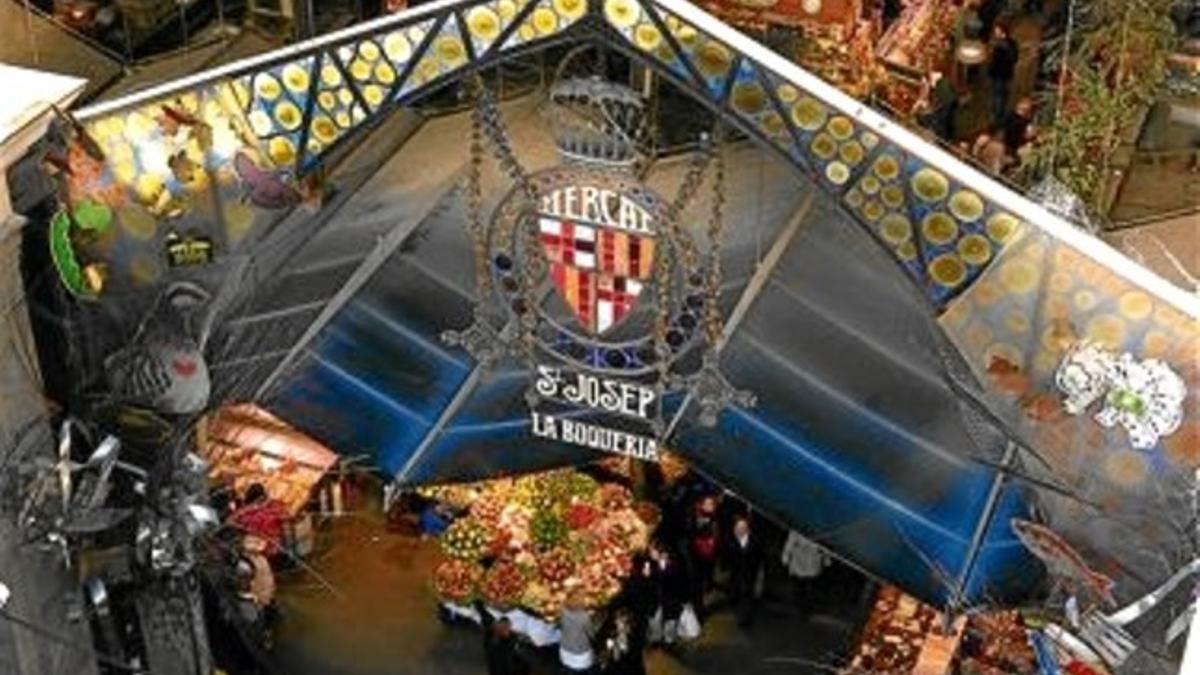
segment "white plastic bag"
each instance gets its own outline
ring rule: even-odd
[[[680,639],[687,641],[695,640],[701,635],[701,627],[697,616],[691,604],[685,604],[679,619],[677,632]]]
[[[663,641],[663,619],[661,607],[659,607],[649,620],[647,630],[647,642],[650,644],[656,644]]]

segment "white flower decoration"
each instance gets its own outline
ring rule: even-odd
[[[1109,376],[1114,359],[1114,355],[1099,344],[1085,339],[1073,346],[1062,360],[1056,373],[1055,380],[1056,386],[1067,396],[1063,402],[1064,408],[1069,414],[1076,415],[1082,414],[1085,410],[1102,397],[1109,386]]]
[[[1183,421],[1183,401],[1187,394],[1184,382],[1166,363],[1156,359],[1138,361],[1129,353],[1117,355],[1090,341],[1083,341],[1073,347],[1060,364],[1055,377],[1056,386],[1065,394],[1064,409],[1072,415],[1082,414],[1097,401],[1103,399],[1103,407],[1093,418],[1106,429],[1119,425],[1127,429],[1132,447],[1138,449],[1149,449],[1155,446],[1160,438],[1176,431]]]
[[[1157,359],[1135,361],[1131,354],[1121,354],[1110,368],[1110,388],[1104,402],[1104,406],[1095,418],[1102,426],[1111,427],[1120,424],[1128,431],[1133,448],[1148,449],[1156,445],[1160,437],[1173,433],[1181,425],[1183,414],[1182,404],[1186,394],[1184,382],[1168,365]]]

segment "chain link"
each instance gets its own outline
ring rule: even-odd
[[[519,306],[515,307],[527,356],[532,359],[536,348],[537,308],[540,303],[539,292],[539,282],[547,268],[547,261],[538,240],[537,217],[538,192],[532,181],[517,159],[503,122],[499,108],[492,92],[477,81],[477,108],[481,124],[481,131],[501,169],[516,185],[521,192],[522,200],[516,220],[522,255],[520,281]]]
[[[723,327],[718,302],[722,279],[721,256],[724,230],[725,226],[724,211],[726,198],[725,189],[725,134],[724,125],[718,120],[714,134],[715,138],[714,161],[714,180],[712,206],[707,232],[709,248],[709,255],[706,282],[705,326],[709,349],[718,349]]]
[[[467,174],[467,208],[468,226],[474,249],[476,280],[478,302],[486,303],[491,285],[490,262],[487,247],[487,232],[483,219],[482,176],[482,165],[485,152],[483,142],[484,115],[478,96],[482,86],[476,77],[473,89],[476,96],[476,104],[473,108],[471,118],[471,133]]]

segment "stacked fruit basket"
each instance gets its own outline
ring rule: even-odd
[[[604,607],[614,598],[631,570],[634,556],[645,549],[657,509],[636,502],[628,489],[618,484],[602,483],[580,472],[566,470],[464,486],[427,488],[421,492],[428,498],[458,502],[466,511],[441,537],[443,558],[434,574],[434,588],[444,603],[467,607],[479,600],[497,612],[524,610],[553,623],[569,593],[578,588],[592,607]]]

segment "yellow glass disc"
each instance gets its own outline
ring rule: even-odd
[[[942,254],[929,263],[930,277],[940,285],[950,288],[957,286],[964,281],[966,274],[966,267],[956,254]]]
[[[911,239],[912,233],[912,225],[908,218],[901,214],[893,213],[884,217],[880,223],[879,228],[881,236],[885,241],[894,246],[898,246]]]
[[[268,145],[268,153],[273,163],[279,166],[283,166],[293,164],[296,158],[296,149],[294,144],[288,137],[278,136],[271,139]]]
[[[645,51],[652,51],[658,48],[662,43],[662,37],[660,32],[657,27],[649,23],[641,23],[634,29],[634,42],[637,47]]]
[[[296,64],[289,64],[282,70],[282,78],[285,85],[289,90],[295,93],[307,93],[310,81],[308,71]]]
[[[637,23],[641,15],[641,7],[633,0],[605,0],[604,11],[606,17],[610,24],[619,29],[629,29]]]
[[[1018,219],[1010,214],[1006,213],[997,213],[990,218],[987,223],[986,228],[988,235],[996,242],[1002,244],[1006,243],[1011,237],[1016,230],[1019,223]]]
[[[337,136],[337,128],[334,122],[327,116],[321,115],[315,117],[312,123],[311,128],[313,135],[319,140],[324,143],[332,142]]]
[[[339,86],[342,82],[342,78],[340,70],[332,64],[328,64],[323,66],[320,72],[321,81],[326,86],[331,88]]]
[[[363,59],[369,62],[377,60],[381,54],[378,46],[372,41],[366,40],[358,45],[358,53]]]
[[[294,130],[299,127],[302,121],[302,114],[298,107],[290,101],[283,101],[276,105],[274,113],[276,120],[282,128],[289,131]]]
[[[501,21],[499,16],[492,8],[485,6],[477,6],[468,12],[466,18],[468,30],[474,38],[488,42],[494,41],[499,36],[501,29]]]
[[[531,16],[531,21],[537,35],[542,36],[547,36],[554,33],[558,27],[558,16],[551,10],[544,7],[540,7],[535,9]]]
[[[698,49],[695,58],[697,68],[701,74],[709,77],[722,76],[729,70],[732,62],[732,55],[726,47],[718,42],[709,40]]]
[[[957,250],[961,258],[967,263],[974,266],[982,266],[990,260],[992,253],[991,245],[987,238],[979,234],[970,234],[961,238],[957,244]]]
[[[268,73],[260,73],[255,79],[255,88],[259,97],[268,101],[273,101],[279,97],[282,92],[282,88],[278,80],[272,75]]]
[[[412,52],[412,45],[399,31],[388,35],[384,40],[383,44],[384,52],[391,61],[398,63],[402,63],[406,62],[411,58]]]
[[[925,239],[934,245],[944,245],[954,240],[958,234],[958,226],[950,216],[941,212],[934,212],[926,216],[922,224],[922,232]]]
[[[396,74],[394,69],[388,62],[382,61],[375,66],[374,71],[375,79],[381,84],[386,86],[394,83],[396,78]]]
[[[586,0],[553,0],[553,6],[558,15],[568,22],[574,22],[583,16],[587,8]]]
[[[747,115],[755,115],[762,111],[767,105],[767,93],[755,82],[740,82],[735,85],[731,94],[732,104],[735,110]]]
[[[269,116],[263,111],[259,109],[255,109],[248,114],[248,121],[253,132],[257,136],[261,137],[269,134],[273,131],[274,126]]]

